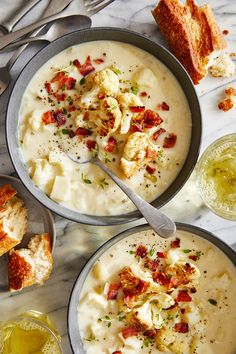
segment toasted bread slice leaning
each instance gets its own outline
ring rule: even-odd
[[[50,242],[50,237],[46,232],[45,234],[33,236],[28,244],[28,248],[24,248],[17,250],[11,250],[9,254],[8,270],[9,288],[10,291],[16,291],[32,285],[35,284],[43,285],[44,281],[48,279],[52,271],[53,261]]]
[[[27,229],[27,210],[24,205],[23,201],[18,197],[16,195],[17,192],[9,185],[5,185],[0,187],[0,256],[7,252],[16,245],[20,243]]]
[[[178,0],[160,0],[157,6],[152,12],[153,15],[161,31],[164,35],[171,49],[174,54],[184,66],[190,75],[195,85],[198,84],[201,79],[207,74],[207,65],[209,61],[209,57],[213,52],[221,50],[226,47],[226,42],[209,5],[205,5],[201,7],[197,6],[194,0],[186,0],[186,4],[184,5]]]

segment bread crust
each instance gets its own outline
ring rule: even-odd
[[[53,264],[53,260],[51,248],[50,236],[47,232],[43,234],[32,237],[28,245],[28,249],[11,250],[9,254],[8,265],[8,273],[9,291],[17,291],[21,290],[26,287],[36,284],[42,285],[44,281],[48,279],[52,271]],[[44,259],[48,262],[47,267],[47,271],[44,275],[42,279],[38,280],[38,267],[36,255],[37,251],[40,246],[42,246]]]
[[[220,50],[226,48],[226,43],[212,12],[209,6],[198,7],[193,0],[186,0],[186,5],[181,4],[179,0],[160,0],[159,3],[152,13],[161,31],[164,35],[171,49],[174,54],[184,66],[190,75],[194,83],[198,84],[201,79],[206,75],[206,66],[208,62],[208,56],[215,50]]]
[[[29,286],[33,284],[35,280],[33,269],[31,264],[25,260],[25,258],[21,256],[20,252],[16,250],[11,250],[9,254],[8,267],[8,271],[9,289],[15,291],[20,290],[24,287],[25,287]]]
[[[17,194],[16,190],[9,184],[8,184],[0,187],[0,213],[3,210],[5,210],[4,205],[7,201]]]

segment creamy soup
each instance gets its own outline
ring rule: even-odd
[[[93,354],[97,351],[101,354],[132,354],[136,353],[149,354],[160,354],[165,352],[179,354],[236,354],[235,332],[236,324],[236,303],[235,299],[236,277],[235,268],[223,252],[207,241],[189,232],[177,231],[174,238],[167,240],[163,240],[149,230],[135,234],[119,242],[103,254],[90,271],[83,287],[78,308],[78,321],[85,349],[87,354]]]
[[[110,41],[98,41],[73,46],[53,57],[34,75],[23,96],[19,117],[19,138],[22,154],[33,182],[53,200],[69,208],[93,215],[113,215],[128,212],[135,209],[134,205],[110,179],[107,175],[96,166],[91,164],[79,165],[69,159],[65,152],[82,161],[98,154],[99,158],[145,200],[152,201],[165,191],[179,173],[188,152],[191,133],[191,114],[186,98],[178,82],[169,70],[159,61],[147,52],[128,44]]]

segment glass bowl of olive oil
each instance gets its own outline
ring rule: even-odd
[[[211,144],[204,152],[197,165],[197,184],[199,188],[201,196],[206,205],[216,214],[226,219],[232,220],[236,220],[236,134],[231,134],[222,137]]]
[[[50,321],[47,315],[41,313],[36,311],[30,311],[14,318],[0,325],[0,353],[5,354],[63,354],[60,343],[60,337]]]

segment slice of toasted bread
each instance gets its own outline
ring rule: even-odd
[[[39,235],[32,237],[28,245],[28,249],[24,248],[17,250],[11,250],[9,254],[8,268],[9,290],[14,291],[20,290],[31,285],[36,284],[42,285],[44,281],[48,279],[52,271],[53,261],[50,242],[50,237],[46,232],[45,234]]]
[[[207,65],[209,61],[209,56],[215,51],[223,50],[226,46],[226,42],[222,33],[208,4],[198,8],[194,0],[186,0],[186,4],[184,5],[178,0],[160,0],[157,6],[152,12],[153,15],[161,31],[164,35],[171,49],[174,54],[184,66],[190,75],[194,83],[198,84],[201,79],[207,74]]]
[[[16,192],[9,184],[4,186],[0,187],[0,256],[5,253],[15,246],[20,243],[27,229],[27,216],[28,212],[24,205],[24,203],[19,197],[15,196]]]

